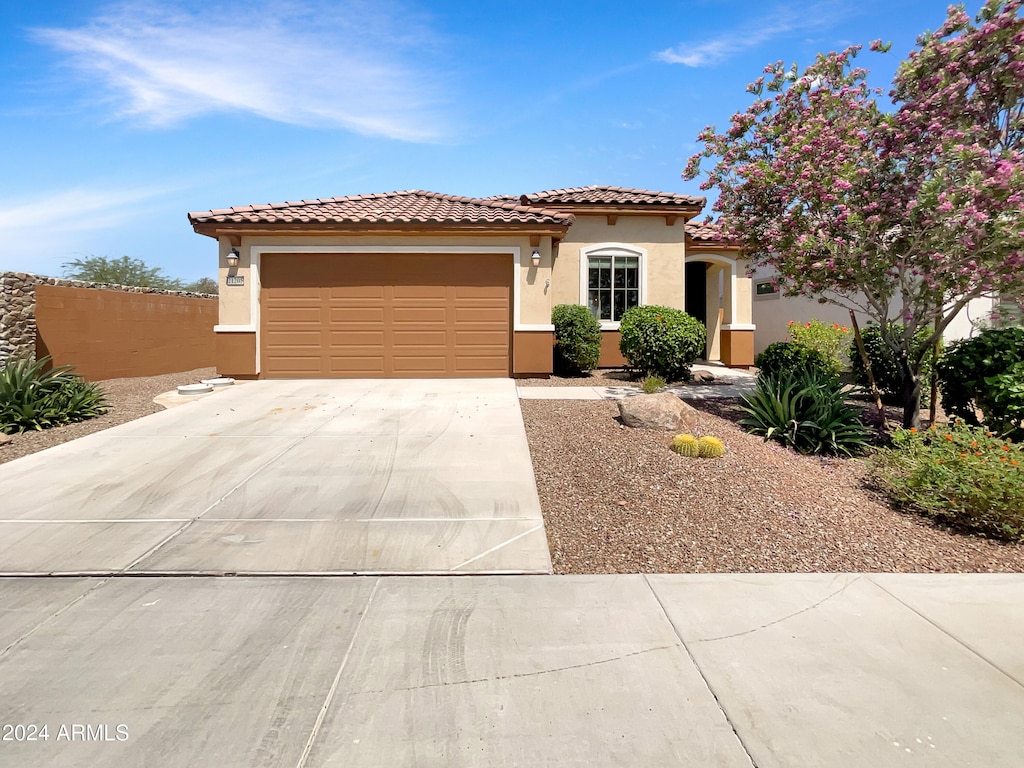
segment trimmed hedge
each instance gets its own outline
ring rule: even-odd
[[[596,367],[600,356],[601,340],[601,331],[599,322],[584,305],[562,304],[554,307],[552,311],[552,319],[555,335],[554,360],[555,372],[564,375],[578,375],[589,371]]]
[[[690,376],[690,365],[705,352],[706,340],[706,329],[700,321],[680,310],[663,306],[652,305],[632,307],[623,314],[620,324],[620,350],[633,370],[644,375],[657,375],[669,382],[687,380]]]

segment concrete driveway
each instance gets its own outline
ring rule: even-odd
[[[516,390],[512,380],[318,381],[255,381],[0,466],[0,574],[336,574],[551,573],[551,564]]]

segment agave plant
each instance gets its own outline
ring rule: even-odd
[[[840,384],[834,378],[823,372],[811,370],[803,370],[796,373],[787,372],[759,377],[754,393],[744,397],[740,407],[747,415],[739,421],[740,425],[753,434],[761,435],[766,440],[773,440],[804,454],[856,455],[865,451],[871,433],[864,425],[857,410],[845,402],[845,395]]]
[[[71,372],[71,365],[45,370],[50,361],[48,356],[35,361],[24,359],[11,362],[0,371],[0,432],[8,434],[30,430],[40,430],[90,418],[105,412],[107,407],[103,392],[97,385],[87,382]]]

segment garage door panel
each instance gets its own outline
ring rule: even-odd
[[[507,342],[507,333],[502,330],[494,330],[490,331],[482,330],[476,330],[472,331],[456,331],[455,336],[455,345],[457,349],[484,346],[499,348],[504,348]]]
[[[279,330],[275,329],[265,346],[269,350],[305,347],[319,349],[321,345],[321,335],[319,330],[309,331],[299,331]]]
[[[342,331],[332,329],[329,334],[329,343],[332,349],[341,349],[347,347],[366,347],[381,348],[385,342],[385,334],[383,330],[375,330],[371,331],[361,330]]]
[[[458,300],[490,300],[503,303],[507,301],[508,289],[503,286],[481,285],[482,286],[458,285],[454,287],[455,298]]]
[[[405,356],[396,354],[393,361],[395,373],[409,373],[414,372],[440,374],[446,373],[448,366],[448,360],[446,355],[439,355],[435,356],[416,354]]]
[[[510,284],[513,274],[510,255],[476,254],[360,254],[358,260],[343,254],[264,254],[262,265],[263,344],[263,376],[405,377],[508,376],[510,371]]]
[[[288,322],[303,323],[308,323],[319,326],[321,322],[321,311],[319,306],[311,307],[288,307],[270,306],[266,308],[266,321],[269,323]]]
[[[380,376],[385,373],[385,358],[381,356],[346,356],[330,358],[330,371],[334,373],[355,375]]]
[[[400,307],[396,306],[393,310],[393,319],[395,324],[426,325],[438,325],[442,327],[446,325],[447,312],[445,307]]]
[[[405,347],[422,347],[427,346],[446,347],[447,343],[447,332],[444,330],[433,331],[415,330],[400,330],[396,328],[392,334],[393,344],[396,348]]]
[[[409,300],[420,300],[424,299],[444,302],[447,295],[447,286],[441,285],[395,284],[393,287],[393,296],[396,301]]]
[[[328,290],[328,295],[331,301],[342,300],[354,300],[383,302],[385,297],[384,287],[380,285],[331,285]]]
[[[307,303],[319,303],[321,289],[316,287],[275,287],[272,300],[276,303]]]
[[[456,307],[454,320],[456,325],[485,323],[508,328],[508,313],[506,308],[474,307]]]
[[[383,325],[385,321],[385,311],[383,307],[337,307],[331,306],[328,313],[328,320],[330,327],[346,324],[360,324],[373,323]]]
[[[268,362],[273,361],[276,370],[280,370],[283,373],[294,373],[317,374],[321,371],[322,361],[320,355],[299,356],[290,353],[286,355],[275,355],[269,350],[267,356]]]

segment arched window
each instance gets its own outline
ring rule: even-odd
[[[646,298],[646,253],[643,249],[619,243],[605,243],[581,249],[581,301],[604,326],[617,326],[622,314],[629,308],[643,304]]]

